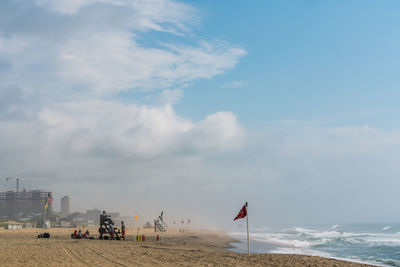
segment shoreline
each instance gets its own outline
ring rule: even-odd
[[[361,266],[374,266],[316,256],[281,254],[274,254],[262,253],[249,255],[230,251],[240,240],[233,238],[221,231],[203,230],[191,230],[186,233],[181,233],[176,229],[169,229],[164,235],[164,242],[156,240],[156,233],[151,229],[144,229],[140,232],[146,235],[146,242],[135,242],[132,228],[128,228],[127,241],[107,240],[78,240],[69,238],[73,229],[50,228],[45,230],[52,236],[48,239],[38,239],[37,235],[42,229],[0,230],[0,258],[2,258],[2,266],[89,266],[96,265],[115,266],[119,265],[126,266],[163,266],[167,265],[180,266],[299,266],[348,266],[352,267]],[[94,237],[98,238],[97,229],[89,229]]]
[[[309,254],[300,252],[289,253],[283,252],[279,252],[279,249],[285,248],[286,249],[291,249],[295,250],[295,247],[284,246],[280,244],[269,242],[254,240],[250,240],[250,254],[268,254],[291,255],[301,255],[313,257],[320,257],[328,259],[332,259],[347,262],[362,264],[369,266],[383,266],[385,265],[380,265],[376,263],[352,259],[343,258],[331,256],[322,251],[312,250],[318,253],[317,255],[313,254]],[[247,256],[247,239],[240,238],[232,236],[227,233],[225,234],[236,241],[230,243],[231,247],[226,249],[235,253],[246,254]],[[255,250],[254,248],[254,244],[257,244]]]

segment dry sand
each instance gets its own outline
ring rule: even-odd
[[[126,241],[108,240],[75,240],[70,238],[73,229],[59,229],[53,228],[45,230],[51,234],[51,239],[38,239],[36,234],[40,233],[40,229],[5,230],[0,230],[0,266],[123,266],[368,266],[366,265],[313,256],[270,254],[257,254],[249,256],[232,252],[225,250],[233,240],[219,232],[203,231],[193,231],[183,234],[175,230],[169,230],[164,237],[164,242],[157,242],[155,234],[151,229],[145,229],[146,242],[135,242],[131,232]],[[98,237],[96,229],[90,229],[93,236]]]

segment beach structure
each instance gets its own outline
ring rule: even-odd
[[[30,214],[43,213],[47,198],[50,193],[51,196],[52,192],[51,191],[41,190],[24,190],[19,192],[13,191],[0,192],[0,217],[17,218],[24,214]],[[48,212],[52,211],[52,205],[50,204],[48,208]]]
[[[18,230],[23,228],[23,223],[21,223],[13,221],[7,221],[6,223],[5,221],[4,229],[9,230]]]
[[[97,224],[101,221],[99,219],[102,212],[98,209],[91,209],[86,211],[87,221],[90,223]]]
[[[98,231],[100,235],[99,238],[100,239],[114,239],[119,240],[121,239],[119,235],[120,235],[120,231],[116,228],[114,227],[114,223],[112,220],[110,215],[105,213],[105,211],[103,211],[103,212],[100,216],[100,226]]]
[[[163,210],[160,215],[159,217],[158,215],[158,218],[154,220],[154,231],[157,232],[157,231],[162,232],[162,233],[166,231],[166,227],[167,227],[166,223],[164,222],[163,215]]]
[[[100,223],[100,216],[102,213],[102,211],[98,209],[89,209],[91,210],[86,210],[86,213],[78,212],[72,212],[67,215],[66,217],[60,216],[61,220],[60,221],[70,222],[69,223],[70,226],[76,225],[93,226],[98,226]],[[111,213],[107,213],[107,217],[108,216],[114,221],[118,221],[118,218],[120,218],[120,214],[118,212],[115,212]]]
[[[70,213],[66,218],[66,221],[68,221],[73,225],[87,225],[87,219],[86,214],[79,212],[72,212],[74,213]]]

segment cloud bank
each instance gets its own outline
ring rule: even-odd
[[[126,211],[132,205],[149,209],[153,206],[147,202],[139,204],[140,192],[152,188],[157,192],[169,185],[171,195],[180,182],[189,183],[200,181],[207,170],[205,163],[207,159],[235,151],[242,146],[246,133],[239,123],[235,114],[229,111],[219,111],[197,121],[176,114],[173,105],[180,102],[184,95],[183,89],[199,79],[206,79],[223,74],[233,68],[246,53],[244,49],[221,40],[204,40],[196,36],[195,27],[201,22],[196,9],[189,5],[176,1],[162,0],[149,1],[131,0],[49,0],[19,1],[10,0],[0,2],[0,107],[1,177],[14,176],[45,177],[50,179],[44,184],[38,185],[54,190],[56,198],[66,195],[72,196],[75,210],[95,207]],[[147,92],[159,95],[154,102],[146,105],[139,103],[132,97],[122,98],[120,93]],[[107,192],[117,196],[111,202],[103,199]],[[83,188],[96,192],[88,195]],[[154,212],[161,208],[154,203]],[[161,199],[149,194],[148,198]]]
[[[197,21],[196,10],[185,4],[171,1],[42,1],[5,1],[0,12],[0,61],[1,85],[13,84],[19,87],[30,97],[40,96],[60,98],[78,98],[109,97],[124,91],[165,89],[204,78],[209,78],[223,73],[236,65],[240,57],[246,54],[245,50],[222,41],[208,41],[198,39],[190,29]],[[146,35],[157,32],[176,36],[177,42],[168,42],[151,38],[154,43],[143,45],[141,41],[146,40]],[[188,40],[192,45],[186,44]]]

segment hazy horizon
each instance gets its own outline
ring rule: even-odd
[[[71,210],[78,211],[95,208],[133,216],[136,211],[149,221],[163,211],[169,219],[190,218],[194,226],[214,228],[237,228],[233,219],[244,203],[249,202],[250,227],[353,222],[400,222],[400,215],[393,211],[400,197],[396,190],[400,187],[400,124],[398,119],[400,39],[398,35],[400,1],[352,1],[207,1],[137,0],[4,0],[0,4],[0,164],[1,191],[15,188],[15,181],[4,182],[5,177],[35,177],[48,179],[35,182],[21,181],[21,188],[50,190],[54,192],[55,210],[59,209],[60,198],[67,194],[71,199]]]

